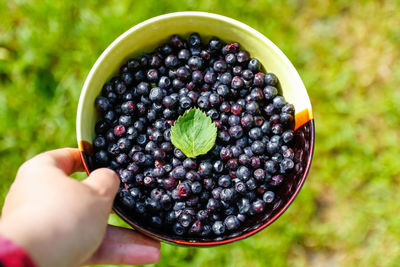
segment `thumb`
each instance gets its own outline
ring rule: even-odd
[[[87,178],[82,182],[89,186],[93,189],[100,195],[110,199],[112,201],[117,193],[120,183],[119,178],[115,172],[107,168],[100,168],[102,169],[97,169],[90,174],[88,178]]]

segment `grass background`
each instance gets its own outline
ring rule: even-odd
[[[67,146],[76,147],[75,130],[75,117],[79,95],[86,76],[99,55],[115,38],[132,26],[151,17],[169,12],[189,10],[209,11],[237,19],[255,28],[277,44],[297,68],[308,90],[314,110],[316,123],[316,143],[314,159],[309,176],[301,192],[289,210],[276,222],[266,230],[244,241],[209,249],[183,248],[162,244],[162,260],[155,266],[356,266],[396,266],[400,261],[400,163],[400,44],[400,1],[395,1],[261,0],[237,1],[208,0],[142,1],[17,1],[0,1],[0,204],[2,203],[19,165],[25,160],[42,151]],[[111,220],[118,225],[119,219],[112,216]]]

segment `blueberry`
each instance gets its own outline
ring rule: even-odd
[[[256,180],[260,182],[264,181],[265,177],[265,173],[263,169],[257,169],[255,170],[253,175]]]
[[[193,171],[188,171],[185,176],[186,179],[190,181],[195,181],[200,180],[200,176],[197,172]]]
[[[255,201],[252,204],[252,210],[256,213],[261,213],[263,212],[265,207],[265,203],[261,200],[259,199]]]
[[[250,209],[251,205],[250,207],[250,201],[246,198],[242,198],[237,202],[236,206],[237,205],[239,213],[243,214],[247,213]]]
[[[280,165],[280,169],[281,173],[285,173],[289,171],[294,168],[294,163],[291,159],[287,158],[285,158],[281,161]]]
[[[266,191],[263,195],[263,201],[266,203],[272,203],[275,197],[275,196],[274,192],[270,191]]]
[[[228,119],[228,122],[230,126],[232,126],[239,125],[240,123],[240,117],[235,115],[230,115]]]
[[[143,145],[146,143],[147,139],[145,134],[140,134],[137,139],[136,141],[138,143],[136,144]]]
[[[201,45],[201,39],[199,34],[197,33],[192,33],[189,37],[189,45],[192,47],[197,47]]]
[[[128,59],[127,65],[128,69],[132,71],[138,69],[140,65],[139,61],[138,61],[134,59],[130,59],[129,61]]]
[[[192,80],[194,84],[201,84],[203,81],[203,73],[201,71],[197,70],[196,70],[192,72]]]
[[[115,89],[116,93],[120,95],[124,94],[127,88],[124,82],[121,81],[121,82],[116,85]]]
[[[255,156],[254,155],[254,154],[251,148],[252,147],[245,147],[244,149],[244,153],[249,157]]]
[[[208,44],[208,48],[209,47],[211,52],[216,53],[218,51],[220,51],[223,45],[223,44],[220,39],[216,37],[212,37],[209,42]]]
[[[211,231],[211,226],[207,224],[206,224],[204,225],[203,226],[203,230],[200,235],[203,237],[208,236],[209,236],[212,230]]]
[[[129,151],[130,150],[132,145],[130,140],[127,138],[123,137],[119,139],[117,143],[118,146],[120,151],[125,152]]]
[[[274,177],[273,175],[270,182],[272,186],[277,186],[281,184],[284,178],[284,176],[282,175],[275,175]]]
[[[142,202],[136,202],[135,209],[135,211],[139,214],[144,214],[146,211],[146,207],[144,203]]]
[[[216,60],[213,65],[214,72],[215,71],[221,73],[226,71],[227,69],[227,65],[225,61],[221,59],[220,60]]]
[[[190,55],[190,51],[187,49],[181,49],[178,53],[177,57],[178,57],[179,60],[183,61],[187,61],[189,59]],[[173,64],[172,64],[169,66],[167,66],[167,63],[166,65],[167,67],[174,67],[178,65],[178,62],[177,62]]]
[[[186,172],[183,166],[178,166],[176,167],[172,170],[171,175],[174,179],[180,180],[184,178],[186,174]]]
[[[197,56],[194,56],[190,57],[187,63],[189,67],[193,70],[199,70],[203,69],[203,61],[201,57]]]
[[[249,190],[255,190],[257,187],[256,181],[252,178],[251,178],[247,181],[246,182],[246,186],[248,189]]]
[[[218,180],[218,184],[219,186],[227,188],[228,187],[231,185],[231,179],[229,175],[222,175]]]
[[[278,84],[278,80],[275,74],[271,73],[266,73],[264,77],[265,84],[273,86],[277,86]]]
[[[233,75],[237,76],[241,76],[242,74],[243,69],[242,66],[234,66],[232,69],[232,71]]]
[[[244,82],[242,78],[238,76],[234,76],[232,79],[231,84],[231,88],[235,89],[237,89],[235,90],[240,89],[244,86]]]
[[[210,105],[208,97],[204,96],[200,96],[197,101],[198,106],[202,109],[207,109],[209,106]]]
[[[266,148],[267,152],[271,155],[275,153],[279,150],[279,143],[275,142],[273,142],[270,140],[271,141],[267,143]]]
[[[96,137],[93,141],[93,147],[97,150],[101,149],[106,147],[106,139],[102,136],[100,135]]]
[[[219,95],[215,93],[211,93],[209,97],[209,101],[212,107],[213,106],[218,105],[220,102],[220,97]],[[218,116],[220,115],[218,114],[217,114]]]
[[[207,220],[208,216],[208,212],[205,210],[199,210],[196,215],[197,220],[202,221],[203,221]]]
[[[221,51],[222,51],[222,54],[227,55],[225,54],[237,52],[240,46],[239,43],[230,43],[228,44],[227,44],[223,47]]]
[[[162,76],[159,81],[158,84],[159,87],[163,89],[169,88],[171,85],[171,81],[168,77],[164,76]]]
[[[227,160],[231,158],[232,156],[232,152],[230,148],[231,147],[223,147],[221,150],[220,154],[220,158],[223,160]]]
[[[180,67],[179,69],[178,67],[176,74],[178,78],[182,81],[186,81],[191,77],[191,73],[189,69],[185,67]]]
[[[191,190],[193,194],[199,194],[202,190],[202,184],[201,186],[200,182],[196,181],[192,183],[191,186]]]
[[[218,235],[222,235],[225,231],[225,226],[223,222],[221,221],[216,221],[212,226],[212,230],[214,233],[214,234]]]
[[[219,209],[220,205],[218,201],[213,198],[210,198],[208,201],[207,205],[207,209],[211,211],[217,211],[215,210]]]
[[[152,157],[153,156],[155,160],[164,160],[164,159],[166,156],[166,154],[164,150],[160,148],[156,148],[152,153]]]
[[[210,178],[205,178],[207,179],[203,179],[203,183],[204,189],[208,190],[212,190],[214,188],[215,184],[214,180]]]
[[[241,123],[244,128],[251,128],[253,125],[254,121],[254,117],[250,114],[244,114],[241,119]]]
[[[247,61],[248,59],[249,61],[250,56],[248,52],[243,50],[242,50],[238,52],[236,58],[237,56],[237,60],[239,63],[243,63]]]
[[[214,109],[210,109],[210,110],[206,112],[206,115],[212,119],[213,120],[217,120],[219,116],[219,113]]]
[[[236,63],[237,59],[236,61],[236,57],[235,54],[231,53],[230,53],[226,55],[225,54],[225,59],[226,63],[230,64],[231,65],[235,63]]]
[[[240,226],[240,222],[239,221],[235,215],[229,215],[231,216],[227,216],[224,221],[224,226],[225,224],[226,229],[231,230],[229,231],[235,230]]]
[[[173,226],[173,232],[177,235],[182,236],[185,232],[186,231],[184,226],[183,226],[178,222],[176,222]]]
[[[95,133],[98,134],[102,134],[106,133],[107,129],[108,130],[109,125],[106,121],[100,120],[102,121],[98,121],[95,126]]]
[[[179,62],[178,57],[175,57],[177,56],[170,54],[172,55],[169,55],[165,58],[164,63],[167,68],[173,68],[177,66],[178,66]]]
[[[214,71],[210,71],[210,70],[206,72],[204,76],[204,82],[210,84],[215,83],[215,82],[217,78],[217,77]]]
[[[120,191],[124,193],[121,194],[121,204],[125,207],[129,209],[133,209],[135,206],[135,201],[133,197],[128,193],[130,192],[123,190],[125,191]]]
[[[132,173],[133,174],[134,174],[138,173],[139,169],[140,169],[138,165],[133,162],[132,162],[127,166],[127,170],[131,171]]]
[[[253,79],[254,75],[252,71],[248,69],[246,69],[242,71],[242,75],[243,79],[248,80],[249,80]]]
[[[148,95],[148,94],[150,90],[150,84],[146,82],[141,82],[137,85],[136,90],[137,94],[142,95]]]
[[[182,183],[181,183],[177,186],[178,194],[179,196],[183,197],[187,197],[191,194],[191,190],[189,184],[184,182]]]
[[[263,154],[265,150],[265,145],[260,141],[257,140],[252,143],[251,148],[254,154],[259,155]]]
[[[161,63],[161,59],[160,56],[156,55],[152,55],[150,58],[149,63],[151,67],[159,68],[157,67],[159,67]]]
[[[147,187],[152,187],[155,183],[156,182],[154,178],[150,176],[145,176],[143,179],[143,185]]]
[[[258,60],[254,58],[250,59],[250,60],[248,64],[248,69],[249,69],[254,72],[258,72],[260,67],[260,64]]]
[[[292,148],[287,148],[287,149],[283,151],[283,157],[286,158],[293,159],[294,157],[294,152]]]
[[[152,101],[162,101],[163,99],[163,93],[161,88],[159,87],[155,87],[150,90],[149,99]]]
[[[249,169],[245,166],[240,166],[237,171],[236,173],[237,177],[238,178],[242,180],[246,180],[245,181],[249,179],[251,175],[251,173]]]
[[[261,139],[262,135],[262,132],[260,128],[256,127],[251,129],[250,130],[248,134],[250,138],[254,140],[258,140]]]
[[[131,125],[133,120],[132,116],[124,115],[123,115],[119,117],[118,122],[119,124],[124,126],[127,127]]]
[[[97,96],[95,100],[95,106],[98,111],[102,113],[104,113],[110,109],[111,107],[111,105],[108,99],[104,97],[100,96]]]
[[[182,48],[184,45],[183,41],[179,35],[175,34],[171,36],[170,39],[171,44],[176,48]]]
[[[238,159],[238,162],[242,165],[246,165],[250,164],[250,158],[249,156],[245,154],[241,154]]]
[[[203,226],[201,222],[199,221],[195,221],[190,228],[189,233],[192,234],[200,234],[203,230]]]
[[[254,75],[253,84],[258,87],[260,87],[264,85],[265,74],[261,72],[259,72]]]
[[[249,102],[251,103],[246,104],[246,110],[248,113],[253,115],[258,113],[259,111],[259,105],[254,101]]]
[[[271,131],[273,134],[278,135],[282,134],[283,130],[283,126],[280,124],[279,123],[275,124],[273,127],[272,125]]]
[[[250,164],[253,169],[259,168],[261,164],[261,162],[260,158],[256,156],[252,156],[251,159]]]
[[[219,86],[218,84],[217,90],[217,94],[222,97],[224,97],[228,96],[229,92],[229,88],[228,86],[224,84],[220,84]],[[224,112],[228,112],[230,111],[225,109],[228,107],[225,107],[228,105],[230,105],[225,102],[224,101],[225,105],[224,103],[225,106],[223,107],[222,106],[221,104],[221,112],[223,108],[224,111]]]
[[[227,202],[231,202],[233,200],[234,194],[234,190],[231,188],[224,188],[221,192],[221,196],[220,196],[222,201]]]
[[[106,166],[109,160],[107,152],[103,150],[101,150],[95,153],[95,160],[99,167],[102,167]]]
[[[174,178],[170,177],[170,178],[163,179],[162,186],[163,184],[164,189],[168,189],[167,190],[174,188],[176,186],[177,182]]]
[[[294,137],[294,132],[292,130],[288,130],[284,132],[283,131],[282,138],[284,142],[284,143],[288,143],[292,141]]]
[[[219,80],[222,84],[226,85],[230,85],[232,81],[232,77],[231,73],[227,72],[226,72],[222,74],[221,74],[219,78]]]
[[[274,97],[273,100],[273,104],[275,108],[280,109],[286,104],[286,103],[285,99],[281,96],[278,95]]]
[[[220,160],[218,160],[214,162],[213,166],[213,170],[217,173],[221,173],[224,169],[224,165],[222,161]]]
[[[199,172],[200,176],[205,177],[211,174],[212,170],[212,168],[213,168],[211,163],[207,161],[203,162],[202,161],[199,165]]]

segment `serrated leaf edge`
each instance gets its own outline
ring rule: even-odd
[[[217,132],[217,128],[215,124],[209,116],[207,116],[205,112],[204,112],[200,109],[196,107],[188,110],[183,114],[178,117],[175,121],[173,126],[171,128],[171,143],[176,147],[182,151],[188,158],[191,158],[208,153],[208,151],[210,151],[214,145],[216,141]],[[209,148],[206,152],[197,154],[193,153],[194,148],[189,152],[191,153],[184,153],[184,151],[175,144],[174,145],[173,139],[175,139],[176,138],[172,138],[174,131],[174,135],[177,135],[176,130],[176,128],[174,128],[175,124],[178,123],[179,119],[180,121],[184,115],[192,110],[195,111],[197,110],[203,114],[208,120],[208,121],[212,126],[215,130],[215,131],[212,136],[213,142],[213,146],[211,146],[210,150]],[[191,155],[186,155],[189,154]]]

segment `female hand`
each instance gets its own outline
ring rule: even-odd
[[[40,154],[24,163],[19,169],[15,180],[6,198],[0,222],[0,234],[24,248],[38,266],[76,266],[86,264],[148,264],[157,262],[160,257],[160,245],[158,241],[148,238],[133,230],[107,225],[108,217],[111,211],[113,201],[118,189],[120,181],[115,172],[105,168],[95,170],[84,181],[80,182],[69,177],[72,173],[83,170],[78,149],[64,148]]]

